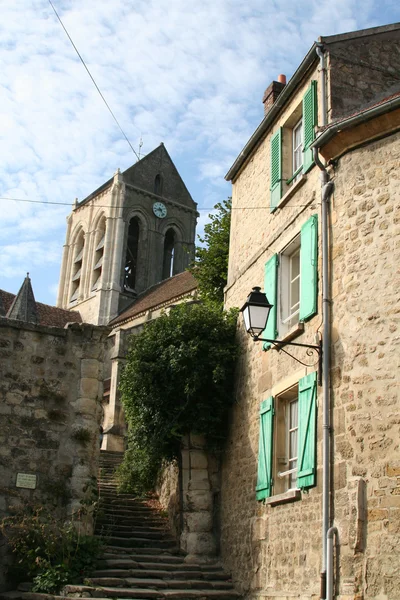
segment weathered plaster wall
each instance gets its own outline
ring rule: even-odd
[[[0,412],[1,418],[0,441],[0,508],[2,517],[8,515],[8,508],[22,502],[44,503],[51,501],[63,514],[68,515],[80,508],[85,486],[92,478],[97,477],[99,449],[99,427],[102,417],[101,400],[102,394],[104,342],[108,332],[105,328],[73,324],[66,329],[50,328],[0,318]],[[33,490],[16,488],[17,473],[34,474],[37,478],[37,487]],[[1,545],[0,570],[0,586],[4,583],[6,564],[5,547]]]
[[[398,360],[399,352],[398,305],[400,246],[399,187],[400,135],[397,134],[341,157],[334,174],[335,188],[332,203],[331,247],[333,263],[332,271],[333,357],[332,367],[333,449],[334,522],[338,526],[340,539],[338,584],[340,600],[381,598],[387,600],[396,598],[400,587],[398,552],[400,541],[400,496]],[[255,496],[257,466],[260,402],[304,375],[306,370],[288,357],[271,350],[264,352],[246,336],[240,322],[238,335],[243,348],[237,371],[235,404],[231,415],[230,432],[222,467],[221,512],[221,549],[224,565],[233,573],[237,586],[251,597],[278,599],[319,597],[319,575],[321,567],[321,458],[322,418],[320,407],[317,414],[317,485],[297,502],[273,507],[257,503]],[[301,204],[296,193],[292,202],[277,215],[260,217],[263,232],[273,232],[265,241],[259,240],[260,249],[240,271],[234,267],[243,264],[243,250],[232,243],[230,260],[231,276],[226,295],[227,306],[241,305],[254,284],[263,287],[263,265],[315,210],[293,207]],[[256,195],[252,178],[266,167],[261,147],[239,177],[240,195],[234,192],[234,200],[245,206],[260,202],[262,189]],[[321,322],[321,309],[319,314],[305,325],[305,333],[299,341],[314,342],[314,334]],[[302,198],[319,198],[315,172],[303,185]],[[249,223],[236,218],[234,236],[244,241]],[[275,240],[276,218],[286,220],[280,236]],[[255,236],[253,227],[247,235]]]

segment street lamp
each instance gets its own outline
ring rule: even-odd
[[[320,338],[318,344],[304,344],[281,340],[276,340],[261,338],[260,336],[266,327],[270,312],[273,306],[269,302],[265,293],[261,292],[261,287],[253,287],[245,303],[241,309],[243,316],[246,330],[251,336],[255,342],[259,341],[263,342],[267,342],[273,345],[278,351],[282,351],[288,354],[298,362],[306,366],[312,366],[305,363],[282,348],[287,345],[307,348],[307,355],[311,356],[313,352],[317,352],[318,356],[319,372],[319,379],[321,378],[322,368],[322,341]]]
[[[244,305],[241,310],[244,319],[246,330],[253,338],[257,338],[264,331],[269,315],[270,311],[273,306],[269,302],[265,294],[260,291],[261,287],[254,287],[248,297]]]

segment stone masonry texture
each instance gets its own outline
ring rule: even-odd
[[[87,484],[97,477],[99,446],[99,427],[102,415],[101,402],[102,392],[104,343],[108,330],[102,327],[74,324],[65,329],[29,324],[0,318],[0,418],[1,422],[0,441],[0,517],[8,516],[10,508],[21,503],[48,504],[62,516],[68,517],[81,506]],[[37,486],[34,490],[15,487],[18,472],[37,476]],[[10,559],[3,539],[0,551],[0,591],[5,585],[5,571]],[[88,520],[87,531],[91,532],[91,524]]]
[[[344,155],[330,172],[335,184],[330,229],[332,309],[332,363],[331,367],[333,520],[339,531],[337,598],[344,600],[397,599],[400,588],[398,549],[400,542],[399,392],[398,388],[399,308],[398,304],[400,248],[399,181],[400,137],[398,133]],[[319,576],[321,568],[321,444],[322,439],[321,388],[318,389],[317,434],[317,486],[302,494],[302,500],[272,507],[257,503],[255,496],[259,426],[259,405],[291,376],[294,382],[305,375],[306,370],[291,359],[272,350],[265,352],[245,334],[243,324],[238,322],[238,337],[243,350],[237,367],[235,402],[231,417],[229,437],[222,463],[221,516],[221,552],[225,567],[233,573],[239,590],[250,598],[278,599],[319,597]],[[265,261],[275,252],[279,252],[294,237],[311,214],[320,214],[318,173],[315,167],[307,174],[306,181],[283,209],[271,215],[268,209],[268,162],[265,154],[270,140],[266,137],[238,176],[233,189],[233,201],[250,210],[234,211],[228,286],[226,292],[226,307],[242,305],[254,284],[263,287]],[[300,342],[314,343],[314,334],[321,323],[320,286],[318,314],[307,323]],[[305,357],[296,349],[291,349],[300,359]],[[267,210],[254,210],[263,203]]]

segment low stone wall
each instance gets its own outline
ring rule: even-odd
[[[181,505],[181,496],[179,472],[179,467],[178,462],[173,462],[165,465],[159,475],[156,488],[156,492],[159,498],[160,503],[165,511],[168,513],[169,524],[173,534],[179,540],[182,528]]]
[[[107,328],[72,324],[65,329],[51,328],[0,318],[0,413],[1,417],[0,444],[0,518],[7,516],[13,506],[26,502],[45,505],[49,504],[61,515],[69,516],[81,507],[81,501],[88,492],[87,483],[96,481],[99,451],[99,428],[102,418],[101,400],[103,391],[103,364],[104,342],[108,332]],[[10,558],[3,540],[0,544],[0,590],[5,589],[6,571]],[[91,533],[90,518],[85,524],[86,532]]]

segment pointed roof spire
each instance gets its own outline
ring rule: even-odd
[[[32,323],[38,323],[39,319],[38,318],[37,309],[30,278],[29,277],[29,272],[26,277],[6,316],[7,318],[19,320]]]

